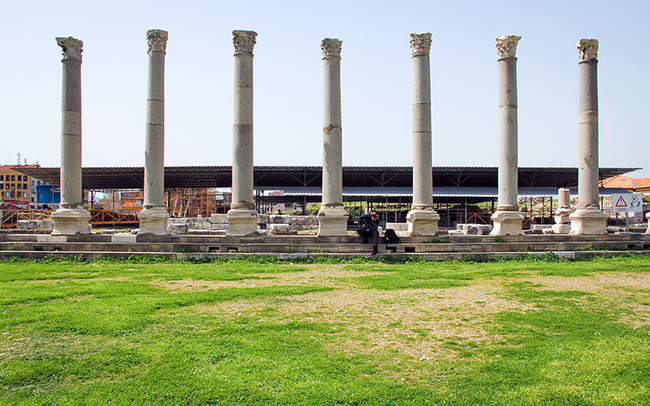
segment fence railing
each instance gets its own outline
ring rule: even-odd
[[[137,217],[142,208],[130,208],[128,209],[115,209],[111,210],[103,209],[93,209],[89,210],[91,217],[89,223],[96,225],[132,225],[140,223]],[[49,219],[53,211],[49,210],[23,209],[7,209],[5,210],[0,210],[1,227],[6,228],[16,228],[19,220],[44,220]]]

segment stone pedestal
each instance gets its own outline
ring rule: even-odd
[[[348,214],[342,205],[341,206],[321,207],[317,216],[319,225],[317,236],[348,236],[347,229]]]
[[[431,33],[415,33],[410,35],[410,42],[412,53],[413,81],[413,101],[412,106],[413,116],[413,203],[411,209],[407,215],[408,236],[432,236],[436,234],[440,217],[433,208],[432,153],[430,65]]]
[[[509,211],[496,211],[491,218],[493,222],[493,228],[490,235],[518,235],[523,234],[522,227],[523,215],[516,211],[509,210]]]
[[[515,235],[523,233],[521,227],[523,216],[518,210],[518,125],[517,106],[516,46],[521,37],[513,35],[509,35],[496,38],[496,46],[499,57],[498,61],[499,67],[499,124],[498,128],[499,136],[498,195],[498,204],[496,213],[491,217],[494,225],[491,235]]]
[[[565,188],[560,188],[558,191],[558,208],[555,213],[554,219],[555,223],[552,227],[553,233],[558,234],[569,234],[571,227],[571,222],[569,217],[574,211],[570,205],[570,190]]]
[[[580,78],[579,113],[579,128],[578,207],[575,213],[570,216],[571,222],[571,229],[570,234],[574,235],[591,234],[605,234],[608,216],[600,211],[599,200],[598,126],[597,54],[598,48],[598,41],[594,39],[582,39],[578,42]]]
[[[228,225],[227,236],[249,236],[257,233],[257,214],[255,210],[247,209],[231,209],[228,213]]]
[[[163,30],[149,30],[147,34],[148,50],[148,87],[146,117],[145,152],[144,181],[144,209],[138,216],[140,223],[139,235],[149,234],[160,235],[168,235],[167,222],[169,216],[164,205],[164,88],[166,43],[168,39],[168,33]]]
[[[91,217],[89,212],[81,208],[77,207],[78,208],[61,208],[50,215],[54,223],[54,228],[51,235],[69,235],[90,234],[90,229],[88,223]]]
[[[587,208],[577,210],[569,216],[571,221],[571,228],[570,233],[571,235],[600,234],[607,234],[606,224],[609,216],[598,208]]]
[[[324,77],[324,114],[323,137],[323,165],[322,204],[318,214],[319,228],[317,236],[347,236],[347,225],[348,215],[343,206],[342,199],[342,131],[340,75],[341,48],[342,40],[327,38],[321,41],[321,47],[323,55]]]
[[[91,216],[83,207],[82,178],[82,128],[81,105],[81,66],[83,41],[70,37],[66,38],[61,37],[56,39],[58,45],[62,48],[63,54],[62,109],[61,154],[61,200],[60,209],[53,213],[51,217],[54,223],[53,235],[63,235],[90,234],[88,222]]]
[[[438,224],[440,217],[436,211],[431,209],[420,210],[411,208],[407,215],[407,236],[432,236],[436,234],[438,230]]]
[[[153,207],[151,208],[146,208],[138,214],[138,218],[140,221],[140,228],[137,235],[153,234],[154,235],[165,235],[169,234],[167,224],[169,215],[164,207]]]
[[[232,204],[228,214],[228,228],[227,235],[234,236],[251,235],[257,233],[257,213],[255,209],[253,185],[254,180],[253,175],[254,164],[253,115],[253,51],[256,40],[257,32],[236,30],[232,32],[235,51],[234,108],[233,141],[232,190]]]

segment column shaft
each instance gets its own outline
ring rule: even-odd
[[[62,99],[61,148],[61,201],[60,208],[51,215],[54,224],[53,235],[65,235],[86,234],[90,233],[88,222],[91,215],[83,207],[82,170],[82,128],[81,105],[81,66],[83,41],[70,37],[60,37],[56,39],[63,52]]]
[[[61,160],[61,207],[68,208],[82,207],[82,142],[81,137],[82,133],[81,110],[81,59],[65,59],[62,61],[63,67],[62,102]]]
[[[253,175],[254,159],[253,118],[253,55],[246,53],[235,54],[234,116],[233,135],[233,159],[232,172],[233,176],[232,193],[233,208],[254,209]]]
[[[164,131],[165,105],[165,59],[168,36],[167,30],[148,30],[147,34],[148,50],[148,77],[146,111],[145,148],[144,187],[144,209],[138,216],[140,223],[139,235],[149,234],[158,235],[167,235],[167,220],[169,216],[165,208],[164,193],[164,153],[165,135]]]
[[[236,30],[232,33],[235,50],[234,96],[233,151],[232,176],[232,201],[231,208],[228,214],[228,228],[227,235],[234,236],[254,235],[257,231],[257,214],[255,210],[254,191],[254,151],[253,114],[253,51],[256,40],[257,32]]]
[[[324,85],[323,147],[322,194],[322,204],[318,214],[319,226],[318,236],[347,236],[347,221],[348,217],[342,202],[342,127],[341,108],[340,63],[341,59],[340,55],[342,42],[338,39],[326,38],[321,41],[321,48],[323,53]]]
[[[579,130],[578,197],[578,209],[569,216],[571,223],[570,234],[576,235],[587,234],[605,234],[607,230],[607,221],[608,215],[600,210],[599,197],[598,126],[597,54],[598,48],[598,41],[594,39],[580,39],[577,45],[580,59],[579,65],[580,79],[579,114]]]
[[[413,75],[413,103],[412,107],[413,121],[413,201],[412,208],[421,209],[433,209],[432,187],[432,140],[430,68],[429,53],[416,55],[412,57]]]
[[[498,203],[496,212],[492,215],[493,225],[492,235],[514,235],[522,233],[522,224],[523,216],[518,209],[518,103],[517,99],[516,46],[521,37],[513,35],[507,35],[496,38],[496,46],[499,57],[498,62],[499,81],[498,90],[498,104],[499,108],[498,131]]]
[[[410,35],[410,42],[412,54],[413,86],[412,112],[413,126],[413,200],[411,208],[407,215],[408,236],[429,236],[437,234],[439,217],[433,208],[432,147],[430,61],[431,33],[415,33]]]
[[[323,194],[322,201],[324,205],[331,206],[337,206],[342,205],[342,130],[341,107],[340,68],[340,57],[327,57],[323,59],[324,75],[324,112],[323,135]]]
[[[599,208],[599,195],[598,118],[597,62],[596,58],[579,62],[580,80],[579,117],[579,137],[578,208],[583,209],[588,207]]]
[[[497,210],[504,211],[518,211],[518,115],[517,96],[516,57],[499,59],[499,105],[498,144],[499,149],[498,164],[498,205]]]
[[[164,88],[165,66],[165,51],[153,51],[149,53],[148,82],[146,114],[145,155],[144,180],[144,208],[164,207]]]

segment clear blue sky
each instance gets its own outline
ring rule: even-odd
[[[18,151],[30,163],[38,161],[43,166],[59,166],[61,75],[61,53],[54,37],[71,35],[84,41],[82,76],[83,100],[83,166],[143,166],[144,157],[144,133],[147,62],[145,32],[153,27],[169,31],[166,86],[166,165],[230,165],[232,160],[233,60],[232,29],[247,29],[259,32],[255,53],[255,165],[320,165],[322,161],[322,68],[320,40],[328,36],[342,39],[343,165],[411,165],[411,70],[409,32],[431,32],[434,38],[431,53],[433,108],[433,165],[462,166],[497,166],[497,61],[494,38],[508,33],[523,36],[518,46],[519,166],[577,166],[578,102],[578,53],[575,46],[579,38],[599,38],[600,166],[648,167],[631,176],[650,177],[650,140],[647,119],[650,108],[650,54],[648,50],[650,1],[369,1],[94,1],[20,1],[4,2],[0,16],[0,34],[5,45],[0,70],[0,163],[15,163]]]

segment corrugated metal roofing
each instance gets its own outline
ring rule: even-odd
[[[177,167],[167,166],[165,170],[165,188],[230,187],[232,178],[231,166],[191,166]],[[313,187],[322,185],[322,168],[318,166],[299,167],[295,166],[256,166],[254,170],[254,185],[261,188],[282,187]],[[379,167],[373,166],[346,167],[343,170],[343,186],[348,187],[412,187],[412,168],[408,166]],[[144,172],[143,167],[87,167],[82,169],[82,180],[84,189],[133,189],[142,188]],[[433,183],[437,187],[497,187],[498,171],[496,167],[445,167],[432,167]],[[578,169],[563,167],[519,167],[519,187],[577,187]],[[23,173],[57,186],[60,180],[59,168],[24,168]],[[639,168],[599,168],[600,180],[632,171]]]
[[[433,187],[433,197],[463,197],[498,198],[498,189],[494,187]],[[412,187],[343,187],[343,196],[349,196],[362,197],[366,196],[407,197],[412,197]],[[255,187],[256,190],[261,192],[267,190],[283,190],[285,196],[320,196],[323,188],[315,186],[311,187]],[[558,188],[534,187],[524,187],[518,189],[518,195],[524,197],[543,197],[558,196]],[[619,188],[600,188],[599,192],[601,196],[609,196],[616,193],[629,193],[627,190]],[[569,190],[572,196],[578,196],[578,188],[574,188]]]

